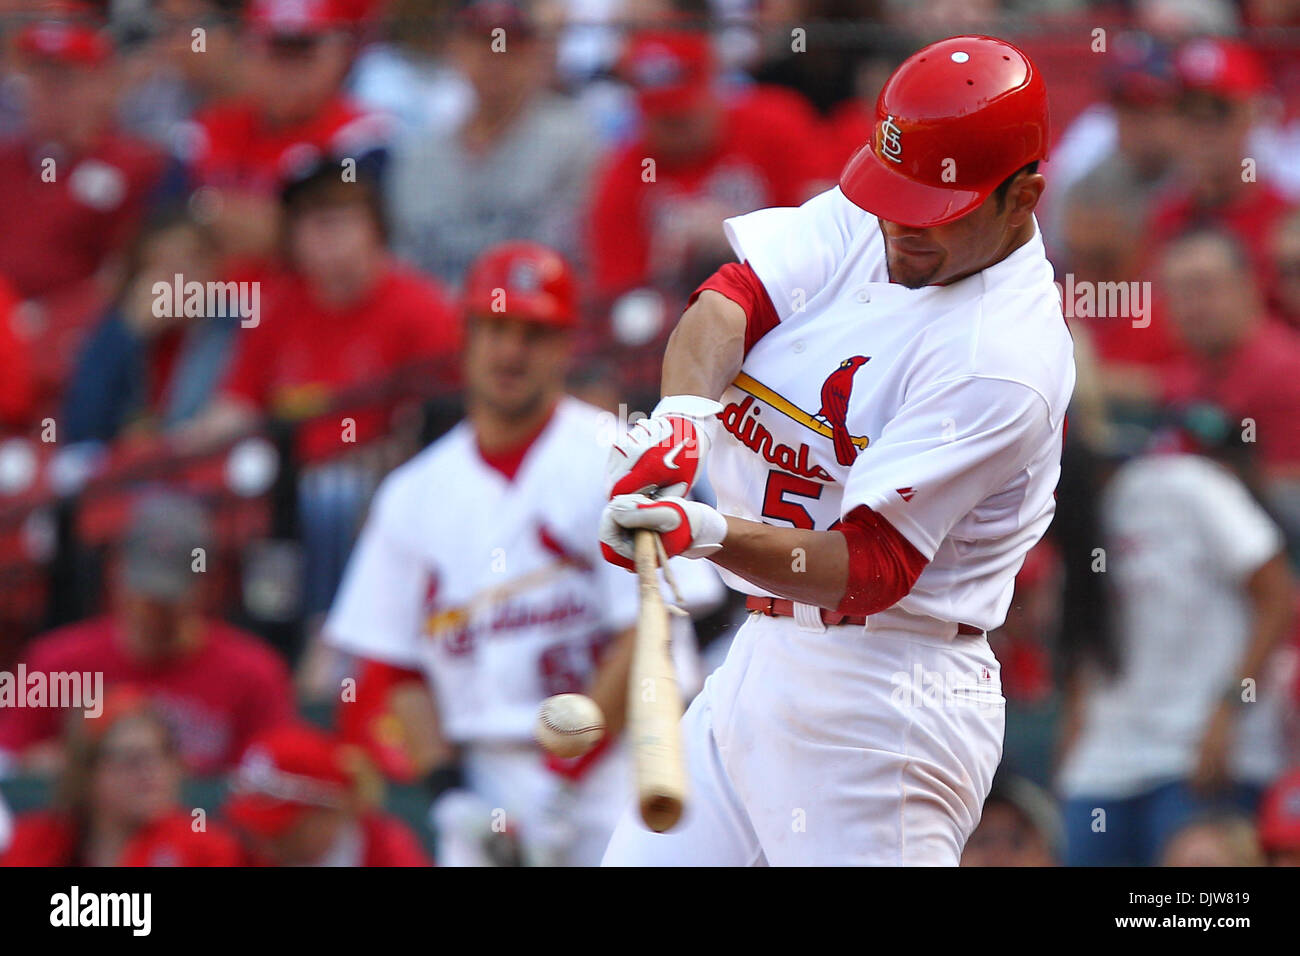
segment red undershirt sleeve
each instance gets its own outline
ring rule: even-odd
[[[851,511],[836,529],[844,535],[849,551],[849,570],[844,597],[836,610],[842,613],[869,616],[891,607],[908,594],[928,562],[922,554],[896,529],[883,517],[868,507],[861,506]]]
[[[747,316],[744,349],[746,355],[759,339],[778,324],[780,320],[766,290],[758,276],[747,262],[741,263],[729,263],[723,266],[693,292],[688,302],[688,306],[693,303],[704,290],[712,290],[718,292],[741,307]]]

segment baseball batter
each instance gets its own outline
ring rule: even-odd
[[[660,406],[613,448],[608,465],[613,496],[601,519],[606,558],[626,565],[637,527],[658,531],[669,554],[712,559],[730,585],[748,594],[750,617],[682,720],[691,790],[683,823],[665,835],[648,832],[629,811],[621,820],[604,858],[605,864],[810,865],[955,865],[978,819],[1003,747],[1004,709],[998,666],[984,634],[1004,620],[1021,560],[1052,520],[1065,416],[1074,381],[1072,348],[1033,213],[1045,184],[1036,164],[1046,156],[1048,121],[1044,81],[1024,52],[998,39],[964,35],[925,47],[899,66],[879,95],[873,139],[847,164],[838,186],[798,207],[765,209],[725,221],[738,262],[724,267],[697,292],[666,348]],[[680,497],[695,479],[706,456],[718,509]]]
[[[539,704],[550,695],[585,691],[602,706],[611,739],[617,735],[624,713],[632,625],[637,609],[636,580],[601,561],[596,545],[598,518],[607,499],[602,477],[601,412],[562,393],[577,296],[573,274],[557,252],[530,242],[509,242],[487,251],[472,267],[465,291],[467,419],[388,477],[377,494],[324,631],[331,643],[361,658],[423,673],[433,698],[438,751],[452,756],[429,776],[437,793],[432,813],[441,865],[597,864],[631,787],[631,771],[617,744],[574,761],[549,760],[532,739]],[[721,597],[723,588],[712,570],[682,560],[680,584],[686,604],[702,606]],[[698,679],[690,623],[679,623],[677,663],[688,685]]]

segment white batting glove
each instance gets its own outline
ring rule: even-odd
[[[623,494],[641,494],[685,496],[693,485],[715,436],[723,406],[718,402],[698,396],[678,395],[662,398],[649,418],[638,421],[611,447],[607,468],[607,485],[611,497]]]
[[[603,556],[611,563],[634,570],[634,532],[640,528],[658,532],[668,558],[679,555],[690,558],[704,557],[719,550],[727,531],[725,518],[716,510],[702,503],[674,496],[654,498],[639,494],[615,496],[605,507],[601,515],[599,531]]]

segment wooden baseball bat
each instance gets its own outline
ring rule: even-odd
[[[681,816],[686,794],[686,780],[679,723],[682,713],[681,695],[670,653],[671,635],[668,614],[659,586],[655,532],[640,530],[635,533],[635,563],[639,580],[640,600],[634,652],[630,675],[628,725],[634,754],[636,783],[641,817],[650,830],[662,833],[674,826]]]

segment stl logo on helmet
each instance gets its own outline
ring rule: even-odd
[[[879,125],[879,154],[884,158],[896,163],[901,163],[901,128],[894,123],[892,115],[888,115]]]

